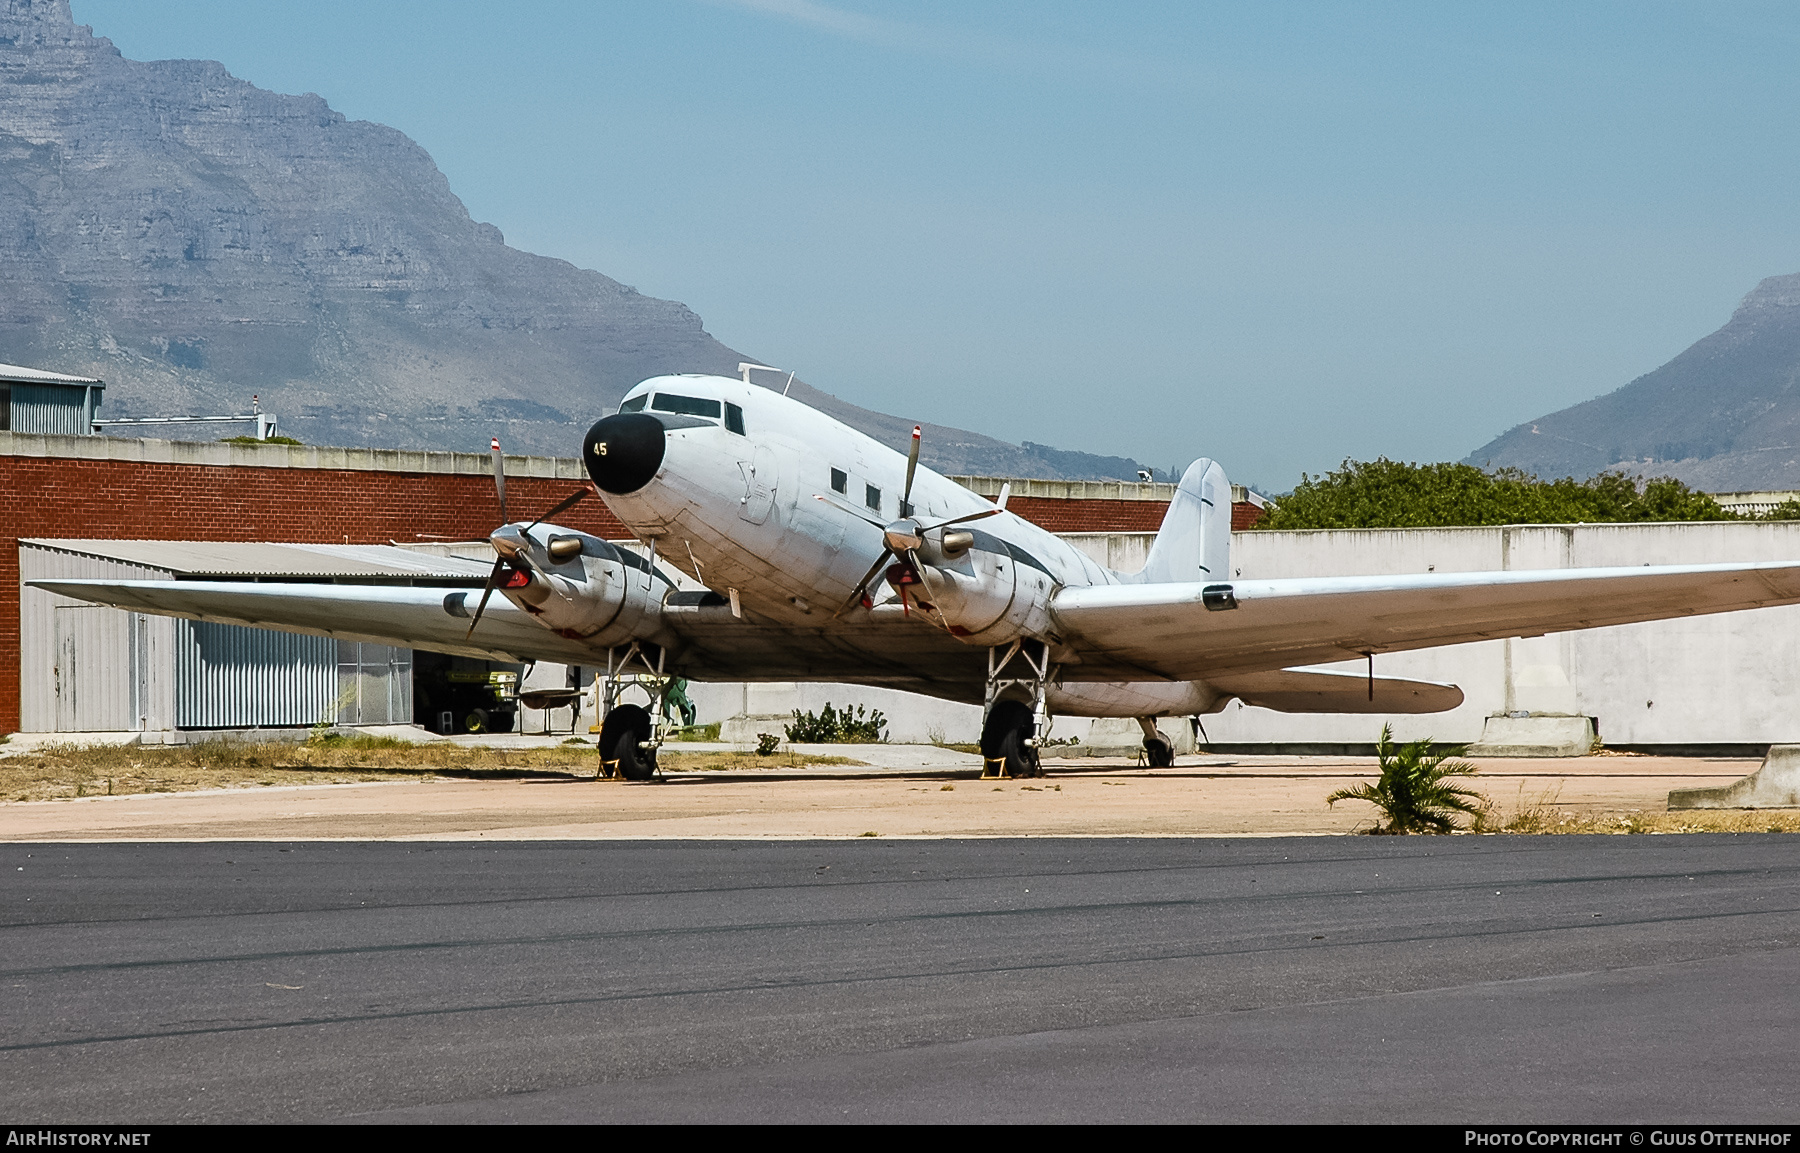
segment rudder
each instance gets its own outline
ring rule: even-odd
[[[1224,469],[1212,459],[1199,458],[1184,473],[1151,548],[1143,570],[1131,579],[1136,583],[1167,583],[1201,581],[1225,581],[1231,579],[1230,554],[1231,520],[1231,490]]]

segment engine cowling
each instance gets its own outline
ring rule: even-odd
[[[662,620],[663,601],[674,586],[642,557],[587,534],[541,526],[528,541],[521,535],[507,543],[517,550],[509,559],[509,571],[499,591],[548,629],[568,638],[588,641],[601,648],[637,640],[667,641]]]
[[[976,531],[954,529],[929,535],[919,556],[929,579],[902,589],[922,610],[940,613],[951,634],[968,644],[983,646],[1002,645],[1023,636],[1044,636],[1050,629],[1049,603],[1056,583],[1049,573],[1020,559],[998,538]]]

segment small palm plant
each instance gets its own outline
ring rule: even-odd
[[[1487,803],[1485,797],[1454,782],[1451,778],[1473,775],[1477,769],[1466,761],[1449,759],[1464,750],[1458,748],[1432,753],[1430,738],[1395,746],[1389,725],[1384,726],[1376,749],[1381,773],[1377,782],[1338,790],[1326,798],[1329,806],[1340,800],[1364,800],[1375,805],[1386,820],[1372,831],[1386,834],[1449,833],[1457,829],[1455,814],[1479,815]]]

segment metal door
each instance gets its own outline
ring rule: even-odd
[[[774,452],[759,444],[753,448],[752,460],[739,463],[744,475],[746,492],[740,506],[740,516],[750,523],[761,524],[765,522],[773,505],[778,481],[778,467]]]
[[[56,732],[128,731],[139,727],[132,713],[136,670],[133,666],[130,625],[134,615],[102,606],[64,605],[54,608],[54,659],[52,670]]]

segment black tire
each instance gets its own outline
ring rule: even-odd
[[[1146,738],[1144,742],[1147,765],[1151,768],[1173,768],[1175,755],[1171,743],[1160,738]]]
[[[987,762],[1001,761],[1004,775],[1015,778],[1040,776],[1041,770],[1037,750],[1025,742],[1036,732],[1031,708],[1018,701],[1000,701],[992,708],[984,724],[981,742],[982,755]]]
[[[489,715],[485,709],[477,708],[470,711],[463,717],[462,724],[463,730],[469,733],[480,733],[489,731]]]
[[[641,741],[649,740],[652,730],[650,715],[643,707],[635,705],[619,705],[610,710],[603,722],[599,742],[600,755],[603,761],[601,776],[613,775],[607,771],[610,766],[626,780],[645,781],[651,778],[656,769],[655,750],[638,748]]]

